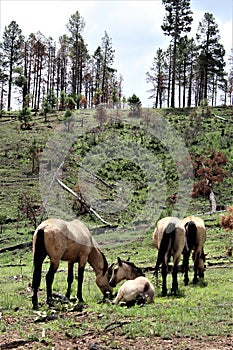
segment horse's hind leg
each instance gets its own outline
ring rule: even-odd
[[[178,285],[178,281],[177,277],[178,271],[178,261],[175,261],[174,264],[172,274],[172,285],[171,294],[175,296],[177,295]]]
[[[34,269],[32,283],[33,294],[32,299],[33,309],[37,309],[38,307],[38,295],[37,295],[39,287],[41,282],[42,266],[44,260],[46,256],[45,252],[43,255],[43,253],[39,256],[38,254],[34,260]]]
[[[189,282],[188,272],[189,268],[189,263],[190,251],[185,251],[183,254],[183,266],[184,278],[184,282],[185,286],[187,286]]]
[[[71,287],[74,277],[73,271],[74,263],[70,261],[68,263],[68,274],[67,281],[68,285],[67,289],[66,296],[69,300],[71,292]]]
[[[46,276],[46,280],[47,294],[47,303],[48,305],[52,305],[52,285],[54,278],[54,276],[58,268],[59,264],[59,262],[50,262],[50,267],[48,272]]]
[[[198,280],[197,274],[198,272],[198,264],[200,255],[199,251],[198,253],[195,253],[194,256],[194,273],[193,284],[197,284]]]
[[[162,265],[162,296],[166,296],[167,294],[167,282],[166,284],[167,276],[167,266],[165,262],[163,262]]]

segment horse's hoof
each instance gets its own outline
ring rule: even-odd
[[[76,304],[73,309],[73,311],[75,311],[82,312],[83,310],[84,305],[82,304]]]

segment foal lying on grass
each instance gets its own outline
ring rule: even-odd
[[[140,276],[133,280],[128,280],[122,285],[118,291],[117,295],[113,302],[113,304],[117,304],[121,301],[126,302],[124,303],[128,306],[132,306],[136,304],[152,303],[154,299],[154,292],[155,294],[154,288],[152,284],[146,277]]]

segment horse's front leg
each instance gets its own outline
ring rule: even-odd
[[[55,263],[56,262],[50,262],[50,267],[48,273],[46,275],[46,280],[47,298],[47,303],[50,307],[52,304],[52,286],[54,278],[54,276],[58,268],[59,264],[59,262]]]
[[[84,302],[82,295],[82,287],[84,275],[84,270],[85,266],[79,266],[78,269],[78,282],[77,297],[79,301],[80,302]]]
[[[66,295],[67,298],[70,299],[71,289],[71,287],[74,277],[73,271],[74,263],[70,261],[68,263],[68,272],[67,281],[68,285]]]

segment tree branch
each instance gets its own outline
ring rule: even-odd
[[[113,226],[114,225],[106,221],[91,207],[76,193],[63,183],[60,179],[56,177],[56,180],[60,186],[77,198],[79,202],[83,204],[88,210],[89,211],[97,217],[100,221],[109,226]]]

